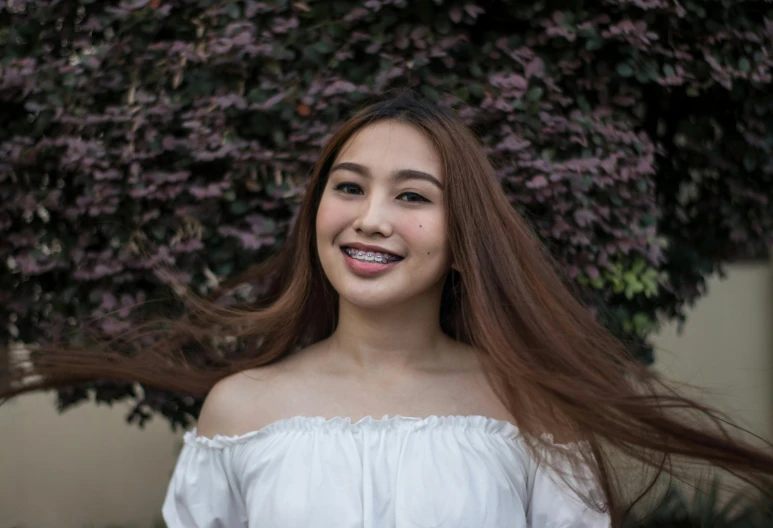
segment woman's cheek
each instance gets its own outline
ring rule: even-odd
[[[346,212],[346,207],[337,207],[332,203],[330,199],[323,199],[319,207],[317,215],[317,230],[319,235],[333,237],[337,229],[340,229],[345,222]]]
[[[436,256],[446,251],[447,245],[447,238],[445,231],[444,223],[436,219],[418,216],[407,221],[404,226],[404,230],[405,236],[414,250],[422,249],[429,256]]]

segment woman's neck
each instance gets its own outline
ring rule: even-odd
[[[390,372],[394,373],[439,365],[446,361],[454,341],[442,332],[439,321],[439,307],[417,306],[378,310],[361,309],[342,300],[339,309],[339,320],[335,332],[326,340],[328,359],[334,361],[343,369],[365,373]]]

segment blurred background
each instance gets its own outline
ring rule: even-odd
[[[773,269],[769,250],[773,241],[773,6],[767,1],[692,0],[541,0],[532,2],[445,0],[274,0],[6,0],[0,3],[0,344],[23,352],[43,343],[82,344],[81,328],[109,339],[150,316],[182,314],[181,283],[206,296],[222,282],[272,254],[284,242],[318,151],[335,128],[370,99],[390,90],[408,89],[454,110],[477,133],[514,208],[527,218],[598,319],[628,344],[638,359],[666,378],[705,388],[691,395],[719,408],[765,440],[773,439]],[[195,424],[202,398],[108,380],[22,396],[0,406],[0,528],[154,527],[184,432]],[[249,300],[257,285],[242,284],[229,299]]]

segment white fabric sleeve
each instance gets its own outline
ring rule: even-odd
[[[561,478],[561,477],[544,462],[540,464],[533,463],[532,472],[530,476],[530,500],[527,512],[527,525],[531,528],[611,528],[611,519],[609,514],[602,514],[584,504],[582,500]],[[579,479],[574,476],[568,477],[574,487],[581,491],[590,489],[592,498],[601,497],[600,488],[593,486],[590,477],[591,473],[588,469],[588,473]]]
[[[238,481],[234,474],[231,461],[234,447],[220,448],[213,448],[186,442],[180,454],[168,488],[162,509],[162,516],[168,528],[230,528],[247,527],[247,516]]]

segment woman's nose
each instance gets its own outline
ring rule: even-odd
[[[390,213],[387,206],[377,199],[371,198],[363,203],[361,208],[353,224],[353,228],[357,231],[370,236],[377,234],[387,237],[391,236],[392,232],[392,223],[389,218]]]

